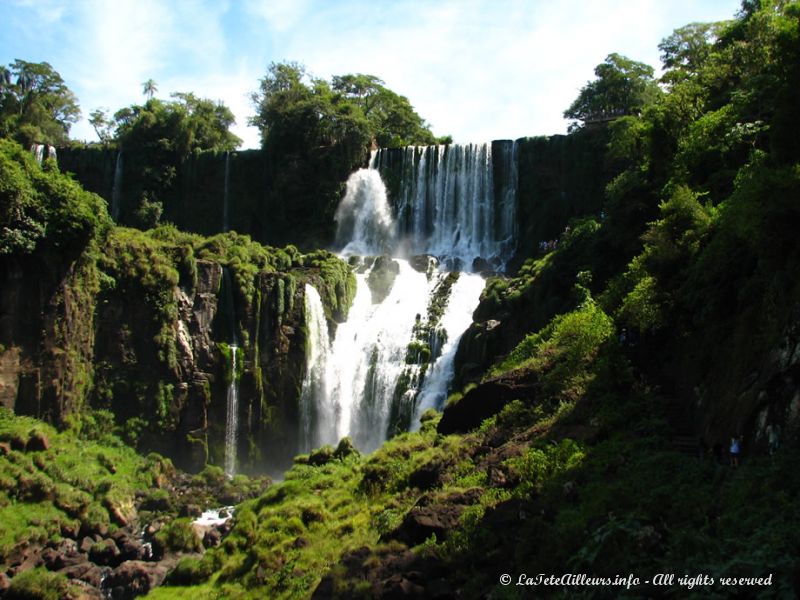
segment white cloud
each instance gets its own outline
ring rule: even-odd
[[[566,126],[562,113],[608,53],[617,52],[658,67],[658,42],[674,28],[692,21],[730,18],[738,8],[738,0],[674,0],[668,4],[655,0],[628,1],[612,0],[543,2],[534,0],[444,0],[434,3],[417,0],[332,2],[324,0],[248,0],[241,2],[138,0],[76,0],[18,0],[1,31],[14,30],[0,39],[0,51],[30,60],[49,60],[78,95],[85,114],[102,105],[113,110],[143,100],[141,83],[153,77],[162,97],[173,91],[189,91],[227,103],[237,116],[236,132],[250,147],[258,145],[258,131],[245,125],[252,109],[247,98],[271,61],[300,60],[318,77],[357,71],[377,75],[391,88],[407,97],[438,134],[451,133],[461,142],[563,132]],[[85,120],[74,128],[74,137],[95,139],[91,128]]]

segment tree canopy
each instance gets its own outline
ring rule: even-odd
[[[229,131],[230,126],[234,124],[235,118],[230,109],[220,102],[199,98],[192,93],[175,93],[171,95],[175,100],[167,101],[151,98],[143,105],[134,105],[121,109],[114,114],[114,121],[116,125],[115,137],[123,147],[138,147],[149,146],[160,151],[172,152],[180,156],[196,150],[232,151],[241,144],[241,139]],[[102,124],[102,112],[94,111],[92,115],[98,115],[98,122]]]
[[[7,67],[0,67],[0,135],[14,138],[25,146],[35,143],[62,144],[66,142],[71,125],[79,119],[81,114],[76,97],[66,85],[60,75],[47,62],[35,63],[17,59]]]
[[[436,139],[425,122],[414,110],[407,98],[386,88],[383,81],[373,75],[351,74],[333,77],[330,82],[310,76],[303,65],[293,62],[271,64],[266,75],[260,81],[259,89],[251,95],[256,112],[250,123],[261,129],[263,145],[276,145],[291,151],[300,151],[304,147],[341,145],[365,148],[373,139],[378,146],[398,146],[436,143]]]
[[[654,79],[654,69],[648,65],[630,59],[613,52],[595,68],[596,79],[582,87],[577,98],[564,113],[565,118],[572,119],[571,130],[579,126],[578,122],[584,123],[640,113],[643,108],[658,96],[659,89]]]

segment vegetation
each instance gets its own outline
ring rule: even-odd
[[[31,418],[15,416],[6,409],[0,407],[0,443],[7,444],[6,450],[0,453],[0,513],[3,525],[0,541],[0,556],[6,557],[17,544],[43,542],[63,536],[62,531],[79,530],[82,523],[92,528],[109,526],[112,522],[111,509],[132,506],[135,493],[152,487],[160,474],[171,468],[169,462],[154,455],[146,458],[137,454],[112,434],[109,429],[99,431],[86,427],[82,436],[74,428],[59,432],[51,426]],[[34,439],[47,439],[47,445],[32,443]]]
[[[665,596],[796,597],[797,588],[800,480],[796,408],[800,248],[794,224],[800,220],[800,132],[795,123],[800,91],[800,6],[797,2],[746,1],[734,21],[681,27],[660,44],[665,75],[656,83],[651,68],[612,53],[565,114],[582,125],[572,138],[589,142],[588,130],[603,128],[603,160],[614,166],[600,212],[584,211],[520,264],[514,276],[489,280],[460,356],[464,387],[452,395],[443,416],[426,413],[419,432],[398,434],[369,457],[358,454],[347,439],[297,458],[282,482],[267,489],[241,483],[255,497],[238,505],[233,528],[217,548],[181,560],[154,598],[310,598],[362,598],[455,593],[463,597],[527,598],[531,589],[498,586],[498,574],[546,573],[711,575],[714,583],[664,589]],[[63,239],[73,239],[97,271],[76,269],[102,301],[149,317],[115,325],[115,331],[146,330],[157,350],[154,364],[127,353],[114,369],[98,364],[92,394],[118,411],[121,388],[107,384],[126,360],[158,369],[134,413],[156,431],[172,431],[176,356],[178,296],[200,285],[199,260],[224,265],[230,274],[244,364],[270,352],[269,368],[287,368],[293,334],[299,284],[314,282],[333,321],[341,319],[354,293],[354,278],[345,263],[322,251],[304,255],[291,246],[279,251],[232,232],[206,238],[163,225],[146,232],[109,226],[103,211],[90,212],[96,197],[82,193],[47,162],[41,169],[17,144],[3,140],[3,220],[3,261],[55,255]],[[111,412],[79,413],[73,431],[60,433],[39,422],[0,411],[0,469],[1,553],[27,537],[48,540],[80,520],[105,525],[132,490],[152,486],[166,462],[140,456],[101,433],[110,428]],[[318,195],[324,209],[335,195],[334,177],[358,163],[372,137],[423,135],[421,120],[407,119],[397,129],[388,116],[402,103],[369,75],[310,81],[297,64],[273,65],[256,96],[264,144],[277,178],[270,189],[282,199]],[[433,355],[448,277],[408,346],[403,393]],[[201,550],[185,519],[177,519],[158,532],[158,547],[190,552]],[[65,594],[65,580],[39,570],[12,581],[20,594]],[[650,596],[661,590],[641,584],[630,590],[551,588],[544,597]],[[285,390],[247,365],[239,380],[256,397]],[[732,435],[744,434],[746,453],[737,469],[727,465],[722,452]],[[262,425],[285,408],[251,403],[252,417]],[[768,577],[769,587],[729,586],[722,577]],[[768,453],[766,424],[784,426],[784,444]],[[174,499],[154,489],[145,499],[148,506],[168,504]],[[207,467],[196,480],[225,482],[220,469]],[[463,419],[446,435],[445,420],[460,413]],[[228,360],[231,346],[221,345],[214,351]]]
[[[66,143],[71,125],[79,119],[81,113],[75,96],[69,89],[59,74],[47,62],[35,63],[17,59],[6,67],[0,65],[0,137],[12,137],[27,148],[33,143],[59,145]]]

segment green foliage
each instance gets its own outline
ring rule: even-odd
[[[492,374],[498,376],[516,370],[530,370],[541,374],[543,389],[548,395],[558,393],[579,394],[584,388],[587,368],[596,356],[602,344],[612,335],[614,328],[612,320],[590,297],[578,310],[556,317],[548,326],[536,333],[528,335],[502,362],[493,369]]]
[[[16,451],[0,456],[0,494],[8,499],[7,503],[0,502],[0,555],[5,554],[18,543],[29,541],[45,541],[51,537],[60,535],[62,525],[76,526],[84,523],[93,527],[99,524],[109,525],[108,502],[120,508],[131,504],[137,491],[151,488],[155,478],[163,469],[160,457],[142,458],[110,433],[103,436],[102,441],[78,438],[74,429],[58,432],[52,427],[32,418],[16,416],[6,409],[0,409],[0,441],[24,448],[28,439],[36,432],[49,440],[49,449],[35,453]]]
[[[66,143],[71,125],[79,119],[81,114],[75,95],[68,88],[59,74],[47,62],[35,63],[17,59],[7,67],[0,67],[0,136],[13,138],[25,147],[35,143],[55,145],[62,145]]]
[[[105,208],[105,203],[96,195],[86,192],[70,178],[59,173],[54,164],[46,163],[42,169],[25,149],[10,140],[0,138],[0,254],[30,254],[43,245],[53,250],[63,251],[83,247],[108,227],[109,221]]]
[[[71,585],[65,575],[48,572],[43,568],[35,568],[23,572],[13,578],[10,587],[4,597],[13,600],[61,600],[76,597],[78,593],[77,586]]]
[[[165,525],[154,535],[154,548],[162,552],[167,550],[175,552],[199,552],[203,550],[202,542],[195,531],[191,523],[191,519],[185,518],[176,519]]]
[[[354,74],[333,77],[330,83],[309,77],[303,66],[297,63],[272,63],[267,74],[261,79],[259,89],[251,96],[257,113],[250,123],[261,128],[264,145],[283,149],[290,152],[304,152],[316,146],[337,146],[348,152],[361,152],[371,139],[375,139],[380,147],[435,143],[435,139],[425,123],[415,112],[407,99],[384,87],[383,81],[372,75]]]
[[[144,150],[156,152],[160,156],[182,156],[198,150],[230,151],[241,145],[241,140],[228,130],[235,120],[232,112],[222,103],[200,98],[191,93],[173,93],[174,101],[163,101],[151,98],[143,105],[135,105],[119,110],[114,116],[117,127],[115,134],[117,141],[123,148]]]
[[[642,109],[655,100],[660,91],[654,80],[652,67],[632,60],[613,52],[600,64],[595,69],[596,80],[587,83],[581,90],[578,97],[564,113],[565,118],[584,123],[640,113]],[[572,128],[578,127],[573,123]]]

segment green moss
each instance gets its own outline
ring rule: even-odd
[[[78,587],[71,584],[64,574],[50,573],[42,567],[25,571],[14,577],[11,582],[11,586],[6,593],[5,597],[15,600],[62,600],[76,596],[79,592]]]

